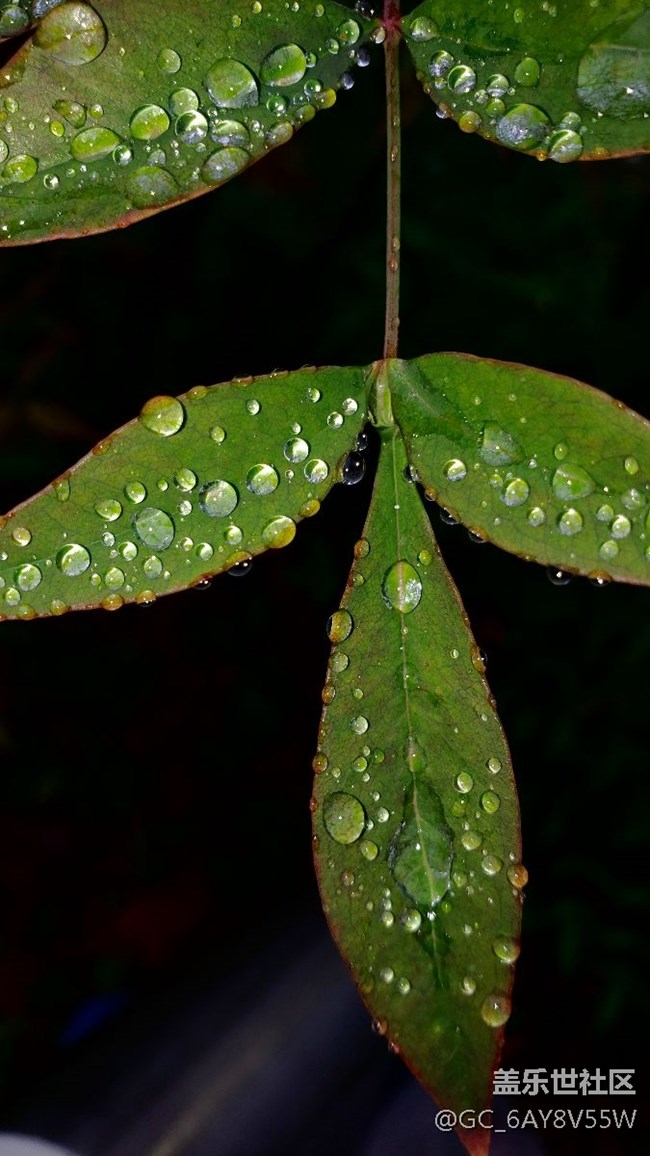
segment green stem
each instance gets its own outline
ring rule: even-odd
[[[383,22],[386,33],[384,44],[385,52],[386,102],[387,116],[387,219],[386,242],[386,293],[384,358],[396,358],[398,349],[400,248],[401,138],[399,64],[400,20],[399,0],[384,0]]]

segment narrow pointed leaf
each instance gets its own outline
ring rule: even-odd
[[[0,618],[25,618],[99,606],[114,610],[127,601],[152,602],[157,596],[188,587],[211,575],[230,568],[267,549],[286,545],[294,538],[297,522],[318,512],[321,500],[341,475],[342,466],[365,420],[364,376],[360,369],[329,368],[274,375],[249,382],[196,388],[179,399],[158,397],[145,404],[140,416],[100,444],[72,470],[0,521]]]
[[[489,0],[426,0],[404,19],[405,38],[424,87],[445,114],[453,116],[464,131],[477,133],[508,147],[561,162],[647,151],[650,147],[650,7],[648,0],[576,0],[555,4],[496,4]]]
[[[403,475],[407,462],[403,441],[394,427],[385,431],[372,506],[341,606],[328,624],[333,646],[325,690],[314,794],[315,859],[324,906],[334,935],[374,1019],[439,1103],[456,1110],[482,1108],[489,1099],[491,1074],[499,1054],[517,949],[522,881],[517,804],[507,749],[460,600],[440,557],[416,487]],[[471,1151],[484,1153],[487,1144],[480,1130],[463,1137]]]
[[[650,584],[650,423],[609,396],[579,382],[531,368],[455,354],[435,354],[410,361],[390,363],[390,384],[394,413],[407,441],[409,458],[427,492],[467,526],[498,545],[531,560],[594,577]]]
[[[207,0],[185,0],[162,4],[157,0],[94,0],[94,4],[68,2],[47,11],[29,41],[4,68],[0,83],[0,238],[19,242],[54,236],[94,232],[125,224],[225,182],[289,137],[320,110],[331,106],[372,26],[368,21],[333,1],[292,7],[280,0],[234,6]]]

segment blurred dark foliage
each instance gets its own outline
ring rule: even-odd
[[[323,623],[339,599],[369,494],[369,476],[356,488],[339,487],[289,549],[257,559],[246,579],[219,578],[208,588],[140,607],[3,626],[0,689],[2,946],[0,952],[0,1042],[6,1103],[26,1095],[98,1024],[206,958],[225,973],[319,908],[310,859],[310,771],[327,649]],[[0,252],[0,504],[6,509],[44,485],[156,394],[301,364],[364,364],[381,355],[384,284],[383,80],[380,57],[336,107],[244,176],[215,193],[121,232]],[[469,541],[464,529],[445,527],[432,507],[433,524],[489,662],[488,672],[512,750],[521,796],[525,859],[531,874],[506,1064],[515,1067],[637,1067],[647,1023],[647,876],[643,871],[642,826],[648,810],[647,733],[648,592],[643,589],[550,584],[543,570]],[[590,165],[546,165],[464,136],[443,122],[410,76],[403,95],[402,356],[449,348],[531,364],[586,380],[650,415],[646,352],[650,294],[647,218],[648,158]],[[553,1152],[627,1153],[629,1137],[556,1132],[545,1137]]]

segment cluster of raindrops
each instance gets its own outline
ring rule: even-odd
[[[215,405],[213,411],[232,415],[219,421],[201,417],[197,404],[211,392],[199,386],[188,395],[194,406],[191,418],[187,402],[173,397],[155,396],[143,405],[137,424],[149,436],[174,443],[190,421],[203,421],[212,467],[201,472],[182,463],[160,478],[128,464],[121,483],[117,466],[102,474],[107,490],[91,504],[97,533],[72,541],[65,530],[52,556],[41,557],[28,526],[5,523],[13,555],[27,554],[10,560],[7,549],[0,554],[0,610],[22,617],[34,616],[34,591],[40,612],[61,613],[80,600],[115,610],[127,600],[154,602],[156,593],[188,584],[205,584],[208,576],[225,567],[234,578],[250,572],[253,551],[286,547],[295,538],[297,521],[317,514],[321,498],[336,477],[333,465],[341,449],[324,451],[327,442],[345,434],[346,421],[363,417],[355,397],[341,395],[337,408],[329,407],[322,390],[312,383],[296,399],[304,420],[287,423],[285,435],[266,458],[242,464],[238,450],[236,467],[226,465],[231,440],[248,436],[247,422],[264,428],[265,395],[254,396],[247,387],[229,411]],[[70,579],[82,579],[83,592],[70,588],[70,601],[47,600],[49,570]],[[55,481],[51,491],[56,503],[69,503],[73,484],[68,475]],[[274,503],[267,516],[260,517],[268,497],[283,493],[283,510]],[[94,457],[102,458],[113,447],[109,438],[95,448]],[[320,452],[314,452],[313,436],[320,436]]]
[[[647,90],[637,62],[630,64],[630,84],[603,84],[603,75],[620,75],[614,47],[609,49],[607,40],[586,50],[579,64],[575,104],[595,110],[596,119],[570,108],[554,120],[535,98],[535,91],[543,80],[543,65],[533,56],[522,54],[509,60],[506,72],[497,72],[482,60],[470,59],[457,42],[444,37],[435,21],[426,16],[418,15],[405,24],[406,35],[411,44],[421,71],[419,77],[425,89],[439,104],[438,114],[444,118],[454,112],[461,130],[468,133],[481,131],[514,149],[533,152],[539,158],[565,163],[577,160],[585,149],[585,133],[605,112],[616,116],[648,114]],[[591,148],[591,156],[606,156],[606,149],[598,145]],[[546,11],[552,15],[553,5],[546,5]]]
[[[0,105],[0,181],[10,192],[41,174],[44,187],[53,192],[81,186],[93,177],[95,162],[110,161],[102,170],[103,180],[115,181],[122,173],[129,202],[138,208],[154,207],[176,198],[184,188],[222,184],[266,151],[289,140],[295,129],[335,103],[337,88],[349,89],[354,82],[350,67],[368,65],[370,57],[362,23],[351,14],[331,30],[322,4],[302,4],[314,23],[320,46],[315,53],[288,39],[271,45],[255,60],[237,58],[238,30],[259,26],[268,42],[263,3],[257,0],[242,14],[225,18],[226,27],[215,39],[224,49],[200,67],[170,44],[158,47],[146,73],[153,99],[144,100],[127,114],[107,113],[99,103],[90,106],[74,98],[74,74],[109,51],[117,71],[126,65],[135,46],[125,47],[123,38],[112,38],[102,17],[88,2],[67,3],[47,8],[34,36],[35,52],[71,69],[71,79],[64,96],[57,97],[45,119],[48,132],[43,141],[40,120],[30,110],[20,111],[20,100],[9,94]],[[295,0],[291,11],[298,13],[302,6]],[[369,39],[382,39],[374,29]]]
[[[372,926],[376,921],[387,934],[369,935],[373,962],[365,968],[364,990],[389,990],[406,997],[413,989],[415,975],[402,973],[390,948],[393,936],[413,936],[426,951],[430,935],[447,936],[439,922],[452,912],[456,894],[487,902],[495,882],[503,879],[518,898],[528,876],[515,854],[497,853],[490,837],[503,800],[498,782],[504,775],[502,760],[495,752],[479,768],[463,769],[454,773],[449,817],[457,833],[454,837],[445,822],[441,802],[432,787],[426,788],[439,833],[437,849],[428,852],[428,871],[423,875],[416,862],[421,840],[420,826],[383,798],[381,766],[389,756],[376,743],[372,715],[365,705],[364,672],[355,669],[353,637],[356,628],[352,593],[350,602],[333,613],[326,627],[332,647],[328,679],[322,694],[325,709],[346,710],[348,734],[358,739],[358,745],[348,740],[344,762],[333,760],[326,743],[313,760],[313,769],[319,778],[323,828],[329,840],[340,849],[336,860],[329,856],[341,902],[363,905]],[[434,559],[428,544],[410,561],[402,558],[387,568],[380,581],[379,596],[385,609],[399,615],[407,635],[410,614],[418,611],[426,585],[425,572]],[[477,1013],[488,1027],[499,1028],[509,1015],[509,977],[504,970],[502,985],[479,976],[464,975],[459,998],[475,996]],[[500,965],[509,968],[518,958],[519,944],[509,933],[491,937],[489,947],[495,960],[494,977],[498,979]],[[406,765],[416,783],[427,770],[430,755],[413,736],[404,751]],[[365,584],[366,559],[372,558],[372,544],[363,537],[355,546],[352,588]],[[399,674],[400,684],[419,688],[419,673],[405,660]],[[462,935],[481,934],[478,921],[466,925]],[[449,655],[452,664],[461,656],[456,647]]]
[[[609,484],[598,483],[591,471],[578,461],[568,442],[560,439],[553,448],[553,463],[549,465],[536,455],[526,455],[517,436],[493,420],[483,423],[477,446],[479,461],[457,457],[444,461],[442,469],[443,480],[453,488],[469,479],[475,485],[477,477],[499,495],[499,503],[508,510],[519,510],[528,527],[569,540],[578,537],[587,526],[595,533],[596,541],[592,579],[599,587],[608,583],[607,565],[613,565],[626,545],[638,539],[645,540],[650,530],[650,482],[640,476],[640,465],[635,455],[621,455],[614,473],[608,463]],[[555,584],[563,584],[564,576],[562,570],[553,570],[550,575]],[[499,511],[492,520],[495,527],[502,524],[505,510]],[[644,545],[644,556],[650,563],[650,545]],[[481,505],[488,509],[488,498],[483,498]]]

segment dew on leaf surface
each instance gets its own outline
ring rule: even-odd
[[[323,805],[323,821],[328,834],[339,844],[350,844],[358,840],[364,830],[366,818],[365,812],[361,803],[356,797],[344,792],[335,792],[326,796]]]

